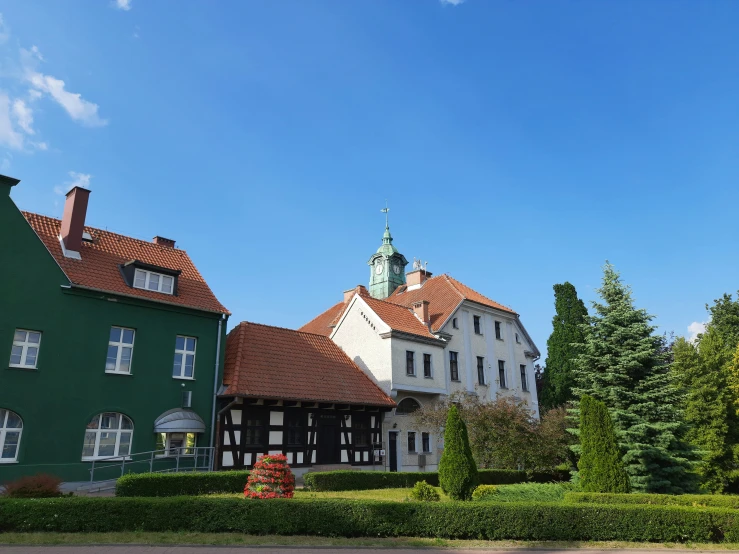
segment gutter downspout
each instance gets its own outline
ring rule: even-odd
[[[214,447],[215,435],[215,425],[216,407],[219,376],[219,366],[223,317],[222,315],[218,322],[218,329],[216,353],[215,363],[214,380],[213,396],[211,420],[211,426],[210,443],[212,455],[210,462],[210,471],[213,471],[215,458],[215,451]]]

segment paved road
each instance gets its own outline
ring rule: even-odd
[[[614,549],[594,550],[582,548],[578,549],[526,549],[520,548],[498,549],[464,549],[398,548],[362,548],[340,547],[317,548],[258,546],[245,546],[241,547],[227,546],[128,546],[0,546],[0,553],[8,554],[95,554],[99,552],[107,554],[297,554],[342,554],[342,552],[360,552],[366,554],[446,554],[452,552],[456,554],[543,554],[549,552],[555,552],[583,554],[656,554],[660,549],[644,550],[618,550]],[[669,554],[699,554],[701,550],[677,550],[669,549]],[[727,554],[738,551],[723,550],[719,554]],[[718,551],[703,551],[715,554]]]

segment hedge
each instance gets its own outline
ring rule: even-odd
[[[499,504],[468,502],[435,503],[340,500],[250,500],[216,497],[124,498],[73,497],[57,499],[0,499],[0,532],[115,532],[134,531],[234,532],[258,535],[307,535],[352,537],[405,536],[444,538],[504,540],[610,540],[664,542],[739,542],[739,513],[728,509],[643,505],[609,505],[530,503]]]
[[[115,496],[126,497],[148,497],[185,496],[219,493],[243,493],[249,475],[249,471],[224,471],[220,472],[164,473],[127,474],[117,480]]]
[[[357,471],[337,470],[339,471],[305,473],[304,478],[305,485],[315,491],[332,491],[363,490],[387,488],[412,488],[416,482],[424,481],[433,486],[439,486],[439,477],[437,472],[395,472],[373,471]],[[497,470],[483,469],[478,471],[480,484],[513,484],[527,482],[534,482],[541,483],[567,481],[571,478],[568,471],[536,472],[530,472],[511,470]]]
[[[739,497],[735,496],[707,495],[697,495],[693,494],[679,495],[653,494],[642,493],[622,494],[600,493],[580,493],[573,492],[565,494],[564,500],[569,503],[590,504],[638,504],[707,507],[712,507],[732,509],[739,509]]]

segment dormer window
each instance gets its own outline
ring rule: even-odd
[[[167,294],[172,294],[174,282],[174,278],[170,276],[150,271],[139,269],[135,269],[134,286],[135,288],[144,289]]]

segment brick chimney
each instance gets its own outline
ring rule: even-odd
[[[432,276],[432,273],[427,271],[423,269],[418,269],[410,272],[406,274],[406,278],[407,290],[412,290],[412,288],[420,288],[426,280]]]
[[[429,305],[429,301],[425,300],[421,300],[413,303],[412,306],[414,311],[416,315],[426,326],[430,326]]]
[[[348,304],[351,300],[355,294],[355,293],[361,296],[368,296],[367,288],[362,285],[359,285],[355,287],[344,292],[344,304]]]
[[[158,245],[170,248],[174,248],[176,240],[168,239],[160,236],[156,236],[153,238],[153,242]]]
[[[84,228],[90,190],[80,187],[74,187],[66,194],[66,198],[63,215],[61,229],[61,239],[66,250],[70,252],[79,253],[81,249],[83,232]],[[65,251],[65,256],[70,257],[79,257],[74,255],[68,256]]]

